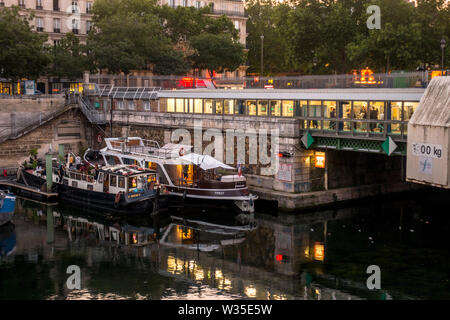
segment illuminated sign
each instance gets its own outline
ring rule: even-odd
[[[315,167],[318,168],[325,168],[325,152],[316,152],[315,155]]]

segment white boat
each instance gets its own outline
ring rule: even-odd
[[[158,182],[166,188],[172,199],[180,200],[184,207],[192,205],[203,207],[210,206],[217,208],[222,206],[231,207],[240,213],[254,213],[254,202],[258,197],[250,193],[246,184],[246,178],[242,175],[237,173],[235,169],[209,156],[195,154],[190,152],[192,146],[168,143],[161,148],[156,141],[146,140],[139,137],[129,137],[127,138],[105,138],[106,147],[99,151],[106,165],[129,164],[135,164],[145,168],[156,170]],[[218,175],[219,168],[226,173]],[[225,171],[233,171],[229,174]]]

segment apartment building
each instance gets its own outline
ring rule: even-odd
[[[14,6],[19,6],[23,12],[33,12],[35,16],[34,20],[32,24],[37,32],[43,32],[48,34],[48,39],[49,43],[56,44],[62,37],[65,33],[72,32],[78,36],[83,43],[86,40],[87,34],[92,27],[91,16],[91,12],[94,0],[81,0],[76,1],[68,0],[0,0],[0,6],[9,7]]]

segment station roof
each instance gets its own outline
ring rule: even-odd
[[[252,89],[238,90],[216,89],[194,89],[172,90],[163,90],[158,92],[158,98],[194,98],[217,99],[238,99],[249,100],[253,99],[270,100],[341,100],[370,101],[419,101],[426,90],[423,88],[355,88],[350,89],[344,88],[342,89]]]
[[[450,77],[435,77],[430,82],[417,108],[409,122],[409,124],[416,125],[426,125],[433,126],[450,127]]]

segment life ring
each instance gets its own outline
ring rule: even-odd
[[[118,192],[115,196],[114,207],[117,208],[118,208],[121,196],[121,192]]]
[[[184,154],[184,149],[182,146],[179,151],[179,156],[183,156]]]

